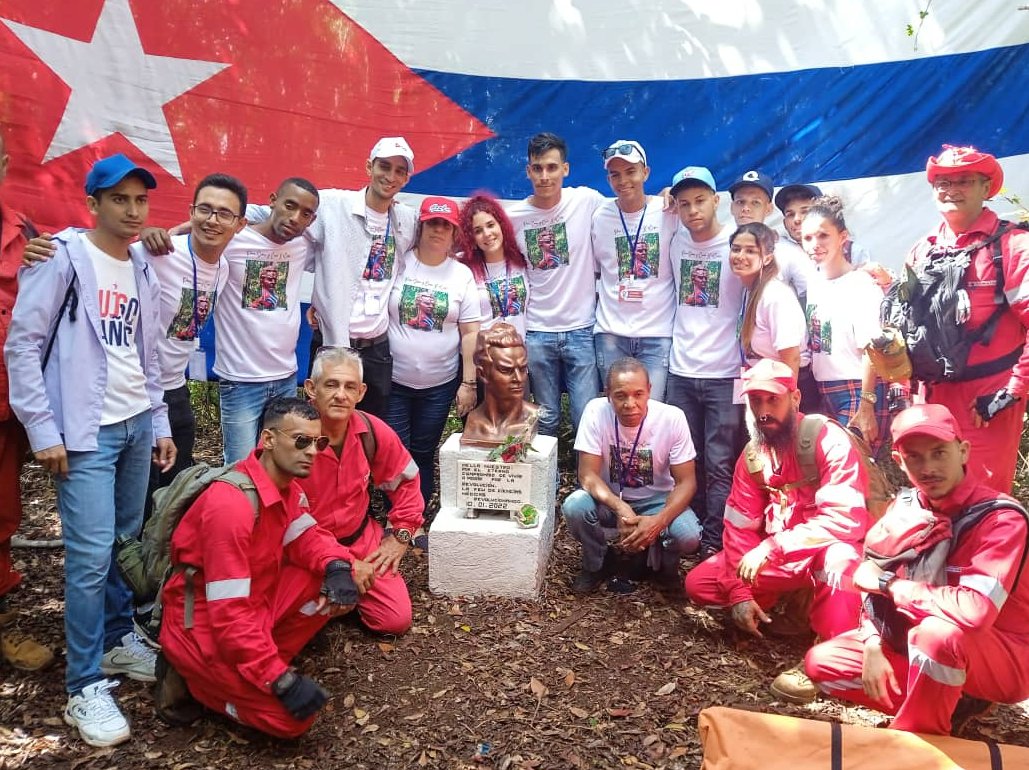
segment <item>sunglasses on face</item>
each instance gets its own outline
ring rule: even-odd
[[[314,443],[318,451],[324,450],[328,445],[330,440],[328,436],[311,436],[304,434],[293,435],[281,430],[277,428],[272,428],[273,431],[281,434],[293,439],[294,443],[294,447],[298,450],[304,450],[311,446]]]

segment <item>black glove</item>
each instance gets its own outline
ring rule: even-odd
[[[272,685],[273,692],[290,714],[297,720],[305,720],[320,710],[325,704],[329,697],[329,693],[311,678],[297,673],[291,669],[282,674]]]
[[[348,562],[341,560],[333,560],[326,566],[325,577],[320,593],[328,598],[329,602],[336,605],[354,605],[358,602],[359,593],[351,573],[351,566]]]
[[[978,397],[975,402],[975,408],[977,413],[984,421],[988,422],[999,413],[1019,401],[1019,398],[1011,395],[1005,387],[995,393]]]

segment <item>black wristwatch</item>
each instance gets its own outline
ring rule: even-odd
[[[393,531],[393,537],[399,542],[405,545],[409,545],[412,539],[412,534],[409,530],[403,529],[398,529]]]
[[[898,579],[896,573],[891,571],[885,571],[878,577],[878,587],[881,594],[888,594],[888,589],[891,584]]]
[[[292,669],[288,669],[272,683],[271,688],[274,694],[279,697],[286,693],[294,684],[298,677],[297,673]]]

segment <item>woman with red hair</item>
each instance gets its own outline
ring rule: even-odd
[[[480,294],[482,322],[481,329],[485,330],[498,320],[512,324],[524,339],[525,333],[525,312],[528,299],[528,284],[525,258],[518,248],[512,224],[496,199],[480,192],[468,199],[462,207],[460,214],[459,260],[471,269]]]

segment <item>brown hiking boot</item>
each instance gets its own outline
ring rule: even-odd
[[[773,694],[778,698],[790,703],[801,705],[813,702],[819,694],[819,690],[805,673],[803,663],[797,666],[781,673],[773,682],[770,687]]]
[[[167,660],[162,652],[157,655],[155,666],[156,683],[154,690],[154,706],[157,716],[168,725],[179,727],[186,727],[198,720],[203,715],[203,706],[195,700],[189,691],[185,680]]]
[[[28,672],[40,671],[50,666],[54,661],[53,652],[48,648],[40,644],[28,635],[16,630],[5,630],[0,632],[0,651],[3,659],[15,669]]]
[[[769,634],[780,637],[793,637],[813,635],[809,619],[811,606],[813,602],[813,589],[809,587],[785,593],[770,614],[773,621],[763,628]]]

